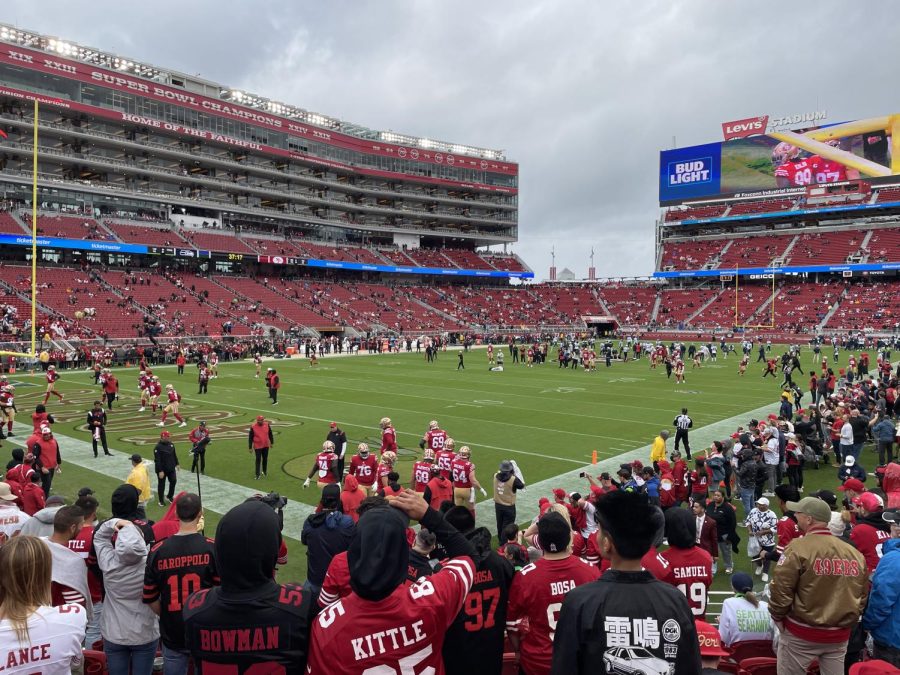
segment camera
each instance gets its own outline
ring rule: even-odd
[[[283,510],[288,502],[288,499],[275,492],[271,492],[265,495],[257,494],[245,501],[259,501],[273,509],[278,516],[279,522],[279,528],[283,530]]]

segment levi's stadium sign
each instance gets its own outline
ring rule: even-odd
[[[767,116],[760,116],[724,123],[722,125],[724,140],[730,140],[765,133],[767,126],[769,117]]]

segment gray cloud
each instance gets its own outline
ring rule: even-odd
[[[833,121],[893,112],[896,101],[891,84],[898,11],[887,1],[849,5],[832,1],[728,3],[715,0],[622,2],[556,1],[440,2],[387,0],[273,3],[199,0],[187,3],[168,0],[151,4],[6,0],[2,20],[220,82],[368,126],[474,145],[502,148],[521,165],[520,241],[514,248],[543,277],[555,245],[558,265],[585,275],[591,246],[597,251],[596,265],[601,276],[641,276],[652,272],[659,150],[669,147],[717,140],[720,122],[760,114],[776,114],[827,108]]]

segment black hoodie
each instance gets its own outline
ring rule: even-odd
[[[146,543],[152,547],[155,542],[155,535],[149,522],[139,517],[138,513],[139,493],[136,487],[130,484],[124,484],[115,489],[111,497],[111,510],[113,518],[128,520],[134,523],[142,532]]]
[[[248,501],[233,508],[222,518],[216,532],[216,555],[222,587],[203,590],[191,596],[184,609],[186,645],[202,668],[205,663],[238,667],[236,672],[244,672],[253,665],[265,662],[280,664],[288,675],[304,675],[309,647],[309,633],[314,610],[311,594],[296,584],[280,585],[272,579],[281,540],[278,517],[270,507],[258,501]]]
[[[500,675],[503,668],[504,639],[509,591],[514,573],[514,568],[510,562],[491,548],[491,534],[484,526],[470,531],[465,536],[476,550],[473,558],[476,568],[475,581],[467,597],[466,602],[447,632],[442,652],[446,675],[467,675],[471,673],[482,675]]]

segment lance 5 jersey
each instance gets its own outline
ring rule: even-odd
[[[475,566],[467,556],[450,560],[441,571],[409,586],[401,585],[388,597],[375,603],[352,594],[327,606],[319,615],[313,625],[311,640],[312,645],[307,667],[308,674],[328,673],[332,675],[381,675],[389,673],[425,673],[441,675],[445,672],[441,652],[445,633],[461,608],[474,579]]]
[[[67,675],[82,663],[81,641],[84,637],[87,618],[85,609],[79,605],[64,604],[56,607],[40,606],[28,619],[29,644],[20,644],[10,621],[3,619],[0,623],[0,667],[3,673],[18,673],[25,674],[40,673],[46,675]]]

